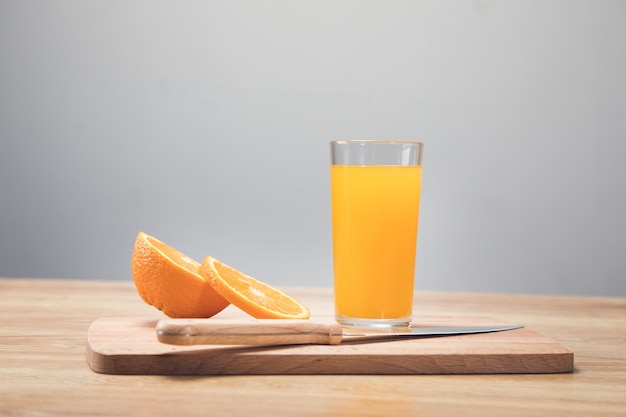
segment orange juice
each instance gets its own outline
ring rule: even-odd
[[[404,166],[364,165],[331,165],[331,184],[335,309],[338,317],[369,319],[390,319],[407,318],[410,322],[414,288],[414,275],[422,165]]]

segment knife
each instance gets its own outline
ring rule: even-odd
[[[217,319],[162,319],[156,324],[157,340],[163,343],[177,345],[278,345],[301,344],[324,344],[335,345],[345,341],[367,341],[413,337],[456,335],[505,331],[524,327],[520,325],[461,326],[453,327],[414,327],[385,329],[373,328],[345,328],[337,324],[320,323],[307,320],[257,319],[246,323],[239,320]]]

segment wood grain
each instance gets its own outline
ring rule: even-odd
[[[345,342],[338,346],[318,345],[302,345],[253,347],[247,346],[174,346],[161,343],[156,339],[155,320],[139,318],[100,318],[92,323],[88,331],[88,362],[95,372],[118,374],[205,375],[336,374],[464,374],[497,373],[542,373],[571,372],[573,368],[573,352],[554,340],[526,328],[502,332],[440,337],[428,337],[409,340],[357,343]],[[421,318],[430,326],[503,324],[493,319],[452,320],[439,317]],[[229,324],[239,321],[214,318],[215,322],[224,321]]]
[[[215,415],[273,417],[292,416],[459,416],[585,416],[626,416],[626,297],[598,297],[416,292],[414,312],[416,317],[442,316],[461,320],[470,317],[491,317],[510,323],[519,323],[568,347],[575,352],[575,372],[548,374],[411,375],[282,375],[192,376],[116,375],[93,372],[86,359],[87,332],[92,322],[103,317],[140,317],[156,321],[164,315],[140,301],[132,282],[29,279],[0,279],[0,409],[1,416],[200,416]],[[318,316],[329,315],[333,307],[331,289],[285,288],[288,293],[303,301]],[[217,316],[225,318],[245,317],[240,311],[229,307]]]

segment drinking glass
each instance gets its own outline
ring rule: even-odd
[[[334,292],[336,320],[342,325],[350,327],[405,327],[411,324],[414,287],[414,278],[422,169],[421,165],[423,146],[422,142],[391,140],[338,140],[331,142],[331,184]]]

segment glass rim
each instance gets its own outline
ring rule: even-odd
[[[417,141],[386,139],[344,139],[330,141],[330,145],[331,165],[396,166],[405,166],[422,165],[422,156],[424,145],[422,142]]]
[[[330,143],[333,144],[339,144],[344,143],[348,144],[353,143],[384,143],[395,144],[393,143],[402,144],[412,144],[420,146],[424,146],[424,142],[413,140],[389,139],[343,139],[339,140],[331,140]]]

